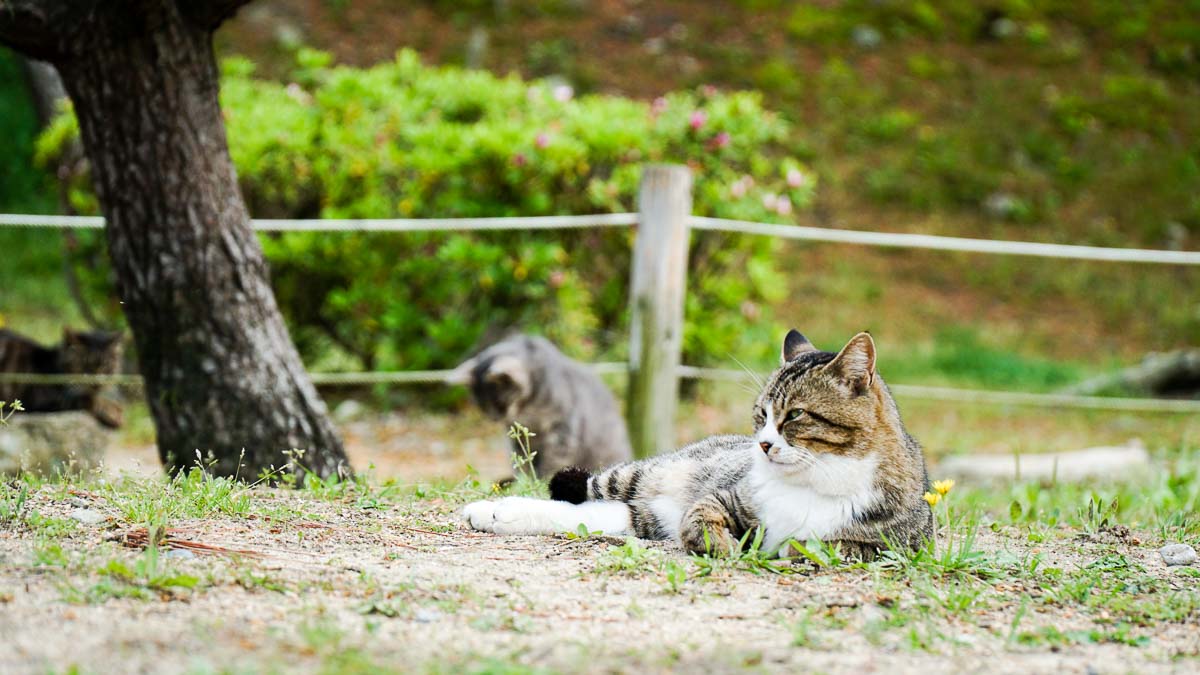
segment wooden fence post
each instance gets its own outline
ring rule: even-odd
[[[631,271],[631,334],[627,412],[631,441],[637,457],[646,457],[675,447],[674,425],[678,396],[677,370],[681,355],[689,237],[688,219],[692,209],[692,176],[688,167],[676,165],[649,165],[644,168],[638,194],[638,224]]]

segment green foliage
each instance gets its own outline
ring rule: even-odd
[[[17,57],[7,50],[0,47],[0,138],[4,138],[4,150],[0,155],[0,213],[52,213],[55,207],[52,177],[48,172],[32,168],[35,141],[38,131],[38,120]],[[6,245],[5,250],[14,250]]]
[[[534,472],[533,463],[537,453],[531,446],[531,437],[537,435],[518,422],[513,422],[508,431],[508,437],[516,443],[518,450],[512,454],[512,461],[514,480],[509,489],[509,493],[522,496],[548,498],[548,490],[546,484],[540,480]],[[585,530],[584,537],[588,534]]]
[[[20,316],[24,331],[40,338],[60,335],[62,313],[57,309],[69,303],[69,296],[59,277],[62,264],[61,233],[9,227],[0,227],[0,248],[4,259],[0,266],[0,328]],[[34,165],[35,147],[39,124],[34,105],[16,56],[0,46],[0,186],[0,213],[55,213],[57,206],[52,171]],[[40,331],[41,326],[29,324],[54,317],[46,332]]]
[[[627,537],[623,546],[611,546],[598,557],[596,563],[596,571],[611,574],[638,575],[655,571],[659,568],[664,558],[661,551],[648,548],[640,543],[634,537]]]
[[[0,523],[7,525],[15,524],[26,518],[25,508],[29,497],[29,485],[23,481],[16,480],[0,484]]]
[[[0,400],[0,426],[6,426],[8,422],[16,413],[24,410],[22,403],[18,398],[10,402]]]
[[[884,374],[890,381],[901,382],[921,377],[981,388],[1029,391],[1045,391],[1063,387],[1080,379],[1080,369],[1076,364],[1024,355],[1011,349],[1000,348],[988,342],[977,328],[965,325],[949,325],[935,331],[934,339],[926,350],[920,350],[904,359],[891,359]]]
[[[370,69],[331,66],[328,54],[301,49],[289,85],[254,78],[252,63],[235,57],[224,64],[222,96],[231,151],[250,210],[258,217],[413,218],[570,214],[634,210],[641,167],[652,161],[690,164],[696,174],[695,213],[780,223],[812,202],[816,177],[788,152],[788,127],[752,93],[676,92],[650,104],[609,96],[576,97],[547,83],[454,68],[426,67],[411,50]],[[581,358],[623,350],[631,231],[623,230],[550,233],[292,233],[264,238],[277,296],[299,345],[311,363],[334,347],[362,367],[419,369],[451,366],[491,329],[513,326],[548,334]],[[694,236],[684,349],[687,360],[699,363],[770,351],[769,329],[756,304],[783,292],[769,262],[770,242],[762,238],[707,234]],[[52,147],[71,137],[71,122],[62,120],[42,139]]]
[[[127,476],[102,484],[103,492],[126,521],[151,525],[162,525],[179,518],[203,518],[220,514],[238,516],[248,514],[251,505],[250,486],[237,480],[212,475],[198,465],[167,480],[141,480]]]

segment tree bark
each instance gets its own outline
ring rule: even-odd
[[[269,285],[267,266],[240,193],[228,150],[218,99],[218,76],[211,40],[212,30],[242,2],[74,0],[8,2],[12,17],[35,24],[13,40],[0,19],[0,39],[54,63],[73,102],[97,193],[107,222],[106,237],[126,317],[133,332],[162,462],[172,472],[195,463],[198,453],[215,473],[253,479],[266,470],[284,468],[292,448],[302,451],[301,464],[322,477],[350,471],[342,445],[288,335]],[[55,44],[27,44],[40,16],[57,17],[62,25]],[[64,5],[75,7],[75,13],[63,13]]]

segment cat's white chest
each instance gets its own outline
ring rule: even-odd
[[[831,482],[823,480],[806,480],[795,477],[781,477],[764,461],[756,464],[751,473],[752,497],[760,523],[765,531],[763,549],[774,550],[793,538],[802,543],[810,539],[827,539],[854,523],[855,513],[862,513],[874,505],[879,496],[874,484],[876,462],[872,459],[844,460],[835,473],[837,478]]]

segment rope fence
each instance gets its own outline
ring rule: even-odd
[[[919,385],[888,384],[888,389],[897,397],[914,399],[1001,405],[1085,409],[1136,412],[1174,413],[1200,414],[1200,400],[1128,398],[965,389]],[[683,378],[740,382],[766,377],[767,373],[751,373],[744,370],[682,366],[677,369],[678,376]]]
[[[1082,409],[1124,412],[1182,414],[1200,414],[1200,401],[1192,400],[1107,397],[980,390],[918,385],[888,384],[892,393],[901,398],[995,405]],[[344,386],[390,384],[394,385],[443,383],[452,370],[414,370],[408,371],[340,372],[310,372],[311,381],[318,386]],[[0,373],[0,384],[8,383],[38,385],[141,386],[142,377],[134,374],[100,375],[84,375]],[[753,373],[746,370],[680,366],[675,370],[678,378],[711,381],[748,382],[768,376],[767,372]],[[603,375],[627,375],[629,365],[623,361],[587,364],[595,373]]]
[[[786,225],[776,225],[745,221],[692,216],[688,221],[693,230],[737,232],[788,239],[889,247],[1044,257],[1052,258],[1118,262],[1150,263],[1180,265],[1200,265],[1200,252],[1121,248],[978,239],[935,235],[875,232]]]
[[[689,216],[686,221],[692,230],[733,232],[795,240],[901,248],[951,251],[1097,261],[1200,266],[1200,252],[1106,247],[981,239],[922,234],[877,232],[765,223],[697,216]],[[255,230],[266,232],[413,232],[460,231],[549,230],[636,226],[639,220],[636,212],[588,215],[475,218],[415,219],[251,219]],[[104,217],[19,214],[0,214],[0,226],[60,229],[103,229],[105,222]]]
[[[682,332],[682,292],[672,285],[650,280],[645,272],[672,262],[685,265],[689,231],[719,231],[813,242],[1109,262],[1200,266],[1200,252],[1106,247],[979,239],[923,234],[891,233],[763,223],[692,215],[691,176],[682,167],[650,166],[644,172],[638,213],[520,217],[415,219],[252,219],[252,227],[261,232],[404,232],[542,230],[640,226],[644,231],[668,235],[648,238],[659,243],[635,248],[632,288],[635,310],[644,306],[655,310],[632,317],[631,362],[589,364],[597,373],[627,376],[630,391],[639,395],[630,397],[631,428],[645,428],[645,438],[634,438],[637,447],[664,447],[653,435],[671,436],[671,426],[654,422],[653,417],[672,417],[673,406],[651,406],[652,401],[676,400],[678,378],[741,382],[757,376],[745,370],[680,366],[678,345],[667,345],[654,336],[639,341],[638,335],[652,326],[673,326],[667,334]],[[900,398],[968,403],[1149,413],[1200,414],[1200,400],[1124,398],[982,390],[897,384],[889,387]],[[324,386],[442,383],[451,370],[365,372],[310,373],[313,383]],[[52,375],[0,372],[0,383],[39,385],[141,385],[139,375]],[[0,227],[64,229],[101,229],[106,225],[103,217],[18,214],[0,214]]]
[[[552,216],[473,218],[412,219],[251,219],[254,230],[266,232],[397,232],[543,230],[550,230],[633,226],[637,224],[637,213],[613,213],[609,214]],[[105,225],[104,217],[16,214],[0,214],[0,226],[52,229],[103,229]]]

